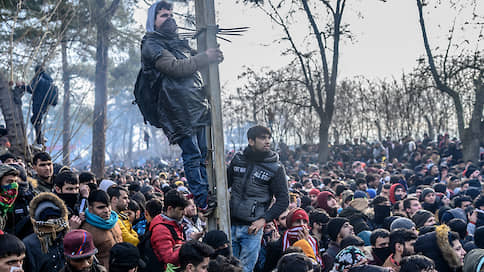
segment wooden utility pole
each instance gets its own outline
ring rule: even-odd
[[[221,94],[218,64],[209,64],[208,68],[201,71],[205,83],[208,96],[211,106],[211,128],[207,133],[208,150],[209,149],[207,170],[209,181],[209,185],[212,192],[216,192],[217,200],[217,210],[214,216],[209,217],[209,230],[218,229],[223,230],[230,237],[230,218],[228,196],[227,181],[225,163],[223,126],[221,100]],[[214,0],[195,0],[195,6],[197,30],[200,33],[197,38],[197,47],[199,52],[203,52],[208,48],[215,48],[218,46],[216,38],[217,28],[215,17],[215,13]]]

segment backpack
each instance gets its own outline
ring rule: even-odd
[[[147,79],[143,72],[143,68],[141,68],[138,74],[135,85],[134,90],[134,95],[135,99],[132,104],[137,104],[143,116],[145,124],[150,124],[158,128],[162,127],[158,108],[160,107],[159,98],[159,92],[152,86],[159,86],[159,81],[152,85]]]
[[[145,234],[141,239],[138,245],[138,249],[140,253],[141,259],[145,262],[146,266],[145,268],[139,268],[139,272],[158,272],[164,269],[165,264],[159,261],[156,256],[151,245],[151,238],[152,232],[148,229]],[[180,240],[185,240],[180,238],[179,238],[173,226],[168,224],[163,223],[159,223],[153,226],[153,230],[157,225],[164,225],[170,232],[175,241]]]

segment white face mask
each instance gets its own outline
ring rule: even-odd
[[[386,176],[384,179],[385,182],[390,182],[390,176]]]

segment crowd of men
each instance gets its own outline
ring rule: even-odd
[[[25,162],[9,153],[0,156],[0,230],[0,271],[291,271],[481,271],[484,261],[484,196],[482,192],[483,166],[449,158],[448,147],[456,142],[418,141],[405,145],[407,154],[395,153],[393,158],[384,144],[382,152],[364,152],[369,157],[357,156],[358,160],[344,160],[342,156],[326,163],[317,163],[313,147],[290,148],[282,146],[280,152],[282,160],[271,148],[271,131],[264,126],[254,126],[247,132],[248,146],[243,150],[228,154],[227,174],[230,193],[231,236],[220,230],[207,230],[204,209],[197,205],[183,169],[170,169],[149,165],[139,168],[108,168],[104,179],[99,180],[90,172],[80,172],[54,163],[47,152],[36,153],[31,162]],[[372,145],[354,143],[331,148],[332,156],[343,150],[351,155],[369,149]]]

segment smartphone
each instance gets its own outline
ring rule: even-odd
[[[87,202],[85,198],[81,200],[81,202],[79,212],[84,212],[86,208],[86,202]]]

